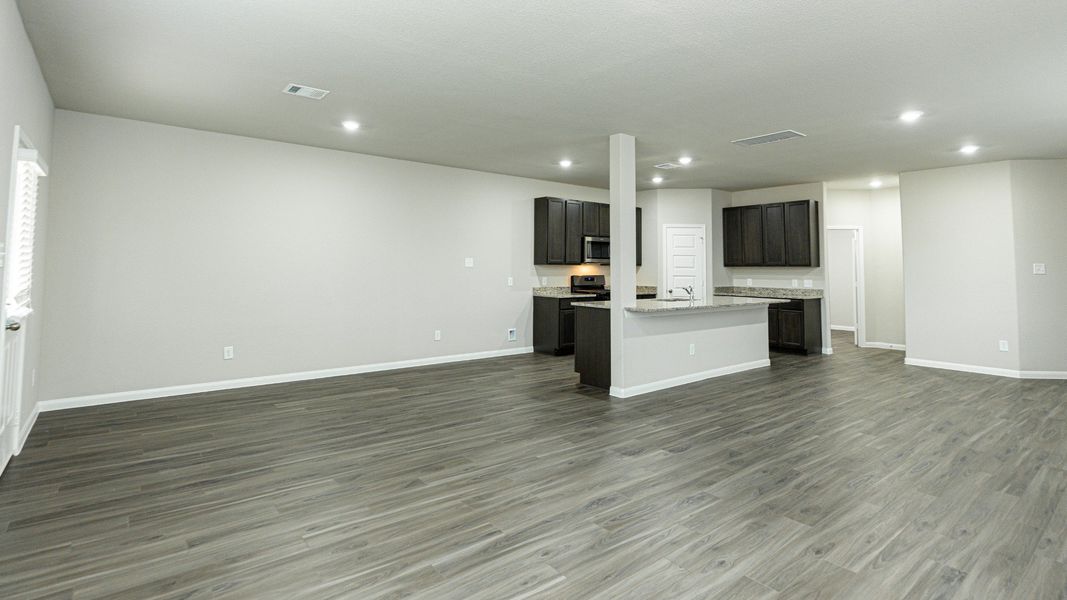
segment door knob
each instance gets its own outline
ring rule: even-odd
[[[6,325],[6,330],[13,331],[18,331],[21,327],[21,323],[13,320],[9,320]]]

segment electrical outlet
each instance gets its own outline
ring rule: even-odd
[[[797,288],[798,286],[798,279],[792,279],[792,286],[793,288]]]
[[[514,328],[509,328],[507,331],[507,340],[510,342],[517,341],[517,330]]]
[[[1046,267],[1045,263],[1033,263],[1033,274],[1038,275],[1046,275]]]
[[[434,341],[439,341],[442,339],[441,336],[441,330],[435,330],[434,333]]]
[[[746,286],[752,287],[751,286],[753,285],[753,281],[751,278],[747,278],[749,279],[746,279]]]
[[[541,277],[541,285],[543,286],[547,286],[548,284],[548,278],[546,277]]]
[[[510,276],[507,279],[507,286],[511,287],[514,286],[514,278]]]
[[[1007,340],[1000,340],[998,345],[999,349],[999,351],[1004,352],[1008,352],[1009,350],[1009,345]]]
[[[691,356],[695,356],[696,350],[695,344],[692,342],[689,346],[689,355]]]
[[[474,265],[474,261],[473,257],[468,257],[464,259],[464,266],[468,268],[472,268]]]
[[[804,279],[803,282],[805,288],[812,288],[813,286],[813,280],[809,279]]]
[[[225,346],[223,350],[223,360],[232,360],[234,357],[234,346]]]

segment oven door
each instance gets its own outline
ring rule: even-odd
[[[609,264],[610,258],[610,243],[609,238],[605,237],[585,236],[584,241],[583,263],[605,264]]]

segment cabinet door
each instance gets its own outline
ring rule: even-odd
[[[583,234],[582,229],[583,211],[582,202],[574,200],[565,200],[565,264],[581,264],[583,259]]]
[[[796,349],[804,349],[804,316],[803,311],[779,309],[778,313],[779,315],[779,345],[785,348]]]
[[[742,215],[742,244],[743,266],[760,266],[764,263],[763,246],[763,212],[761,204],[741,207]]]
[[[602,237],[610,237],[610,205],[606,204],[597,204],[599,215],[599,232],[592,235],[598,235]]]
[[[763,205],[763,264],[770,266],[786,266],[785,233],[785,205],[781,203]]]
[[[742,229],[741,210],[739,207],[723,208],[723,248],[724,266],[742,266],[743,262],[743,250],[741,230]]]
[[[565,243],[566,235],[565,204],[562,199],[550,198],[548,202],[547,233],[547,263],[552,264],[563,264],[565,260]]]
[[[770,345],[778,345],[779,341],[779,309],[771,305],[768,309],[768,337]]]
[[[573,345],[575,340],[575,309],[561,310],[559,313],[559,331],[558,344],[561,348],[566,346]]]
[[[642,229],[642,209],[638,207],[636,210],[636,266],[642,266],[642,246],[643,242]]]
[[[815,266],[817,260],[813,265],[812,248],[812,237],[811,204],[809,200],[785,203],[785,238],[786,258],[788,266]]]
[[[582,236],[596,236],[600,235],[600,217],[599,204],[591,202],[582,202]]]

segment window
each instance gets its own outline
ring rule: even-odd
[[[38,178],[47,174],[36,150],[25,148],[18,148],[15,194],[10,211],[10,235],[7,261],[6,302],[8,315],[18,317],[27,315],[32,311],[31,300],[36,217],[38,197]]]

